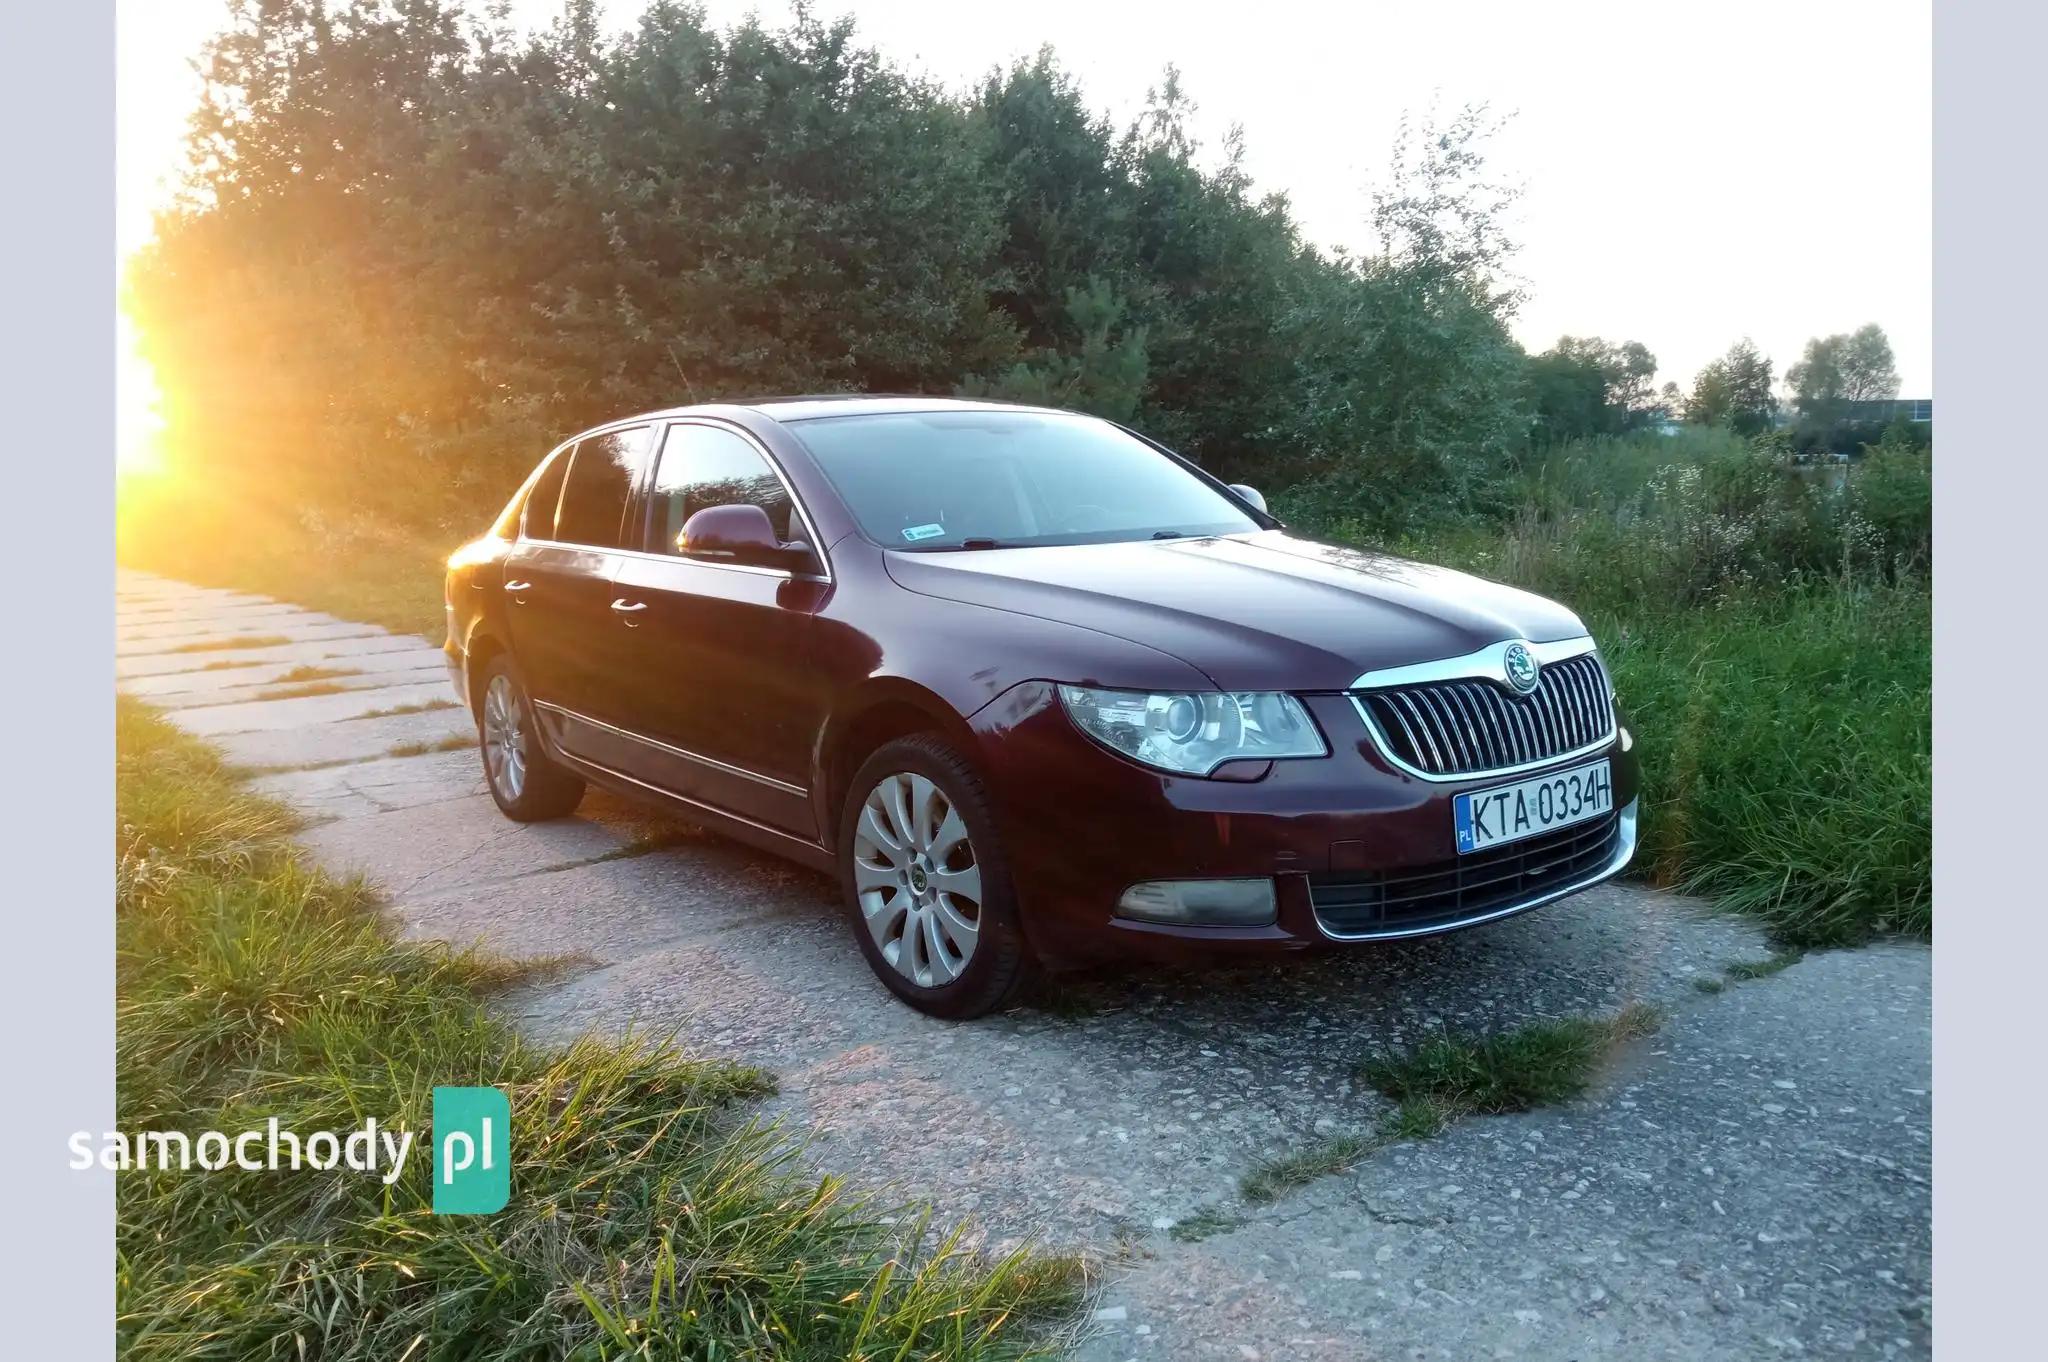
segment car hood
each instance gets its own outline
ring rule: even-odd
[[[1507,639],[1542,641],[1579,637],[1587,631],[1574,613],[1545,598],[1460,572],[1267,531],[1229,537],[929,553],[888,552],[886,569],[901,587],[921,594],[1075,624],[1173,654],[1197,668],[1222,689],[1318,691],[1343,690],[1366,671],[1458,656]]]

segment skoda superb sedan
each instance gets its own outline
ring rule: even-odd
[[[1289,535],[1251,488],[1225,485],[1160,445],[1114,423],[1058,411],[939,399],[836,397],[669,409],[578,434],[545,457],[488,533],[451,556],[446,585],[449,669],[477,720],[489,790],[507,817],[526,822],[569,814],[589,782],[654,801],[712,828],[838,876],[856,944],[885,985],[914,1007],[953,1018],[1001,1005],[1028,970],[1175,951],[1281,952],[1435,933],[1497,920],[1581,890],[1621,870],[1635,847],[1638,771],[1597,646],[1574,613],[1548,600],[1471,576]]]

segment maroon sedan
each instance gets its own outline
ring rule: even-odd
[[[1549,600],[1463,574],[1290,536],[1250,488],[1225,485],[1160,445],[1110,422],[1058,411],[940,399],[827,397],[674,409],[601,425],[549,453],[487,534],[452,555],[445,589],[454,686],[477,717],[488,785],[500,809],[518,821],[565,816],[593,781],[839,876],[855,940],[884,984],[920,1010],[966,1018],[999,1006],[1031,967],[1206,947],[1253,953],[1414,936],[1491,922],[1584,888],[1621,870],[1636,846],[1637,769],[1604,666],[1578,617]]]

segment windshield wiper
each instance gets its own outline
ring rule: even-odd
[[[940,553],[983,550],[1017,547],[1015,544],[989,537],[969,537],[953,544],[910,545],[904,548],[904,552],[927,553]]]
[[[1149,537],[1153,540],[1161,540],[1185,537],[1184,533],[1176,530],[1167,529],[1153,532]]]

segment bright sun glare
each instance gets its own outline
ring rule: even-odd
[[[159,473],[164,467],[162,441],[165,423],[158,404],[161,396],[152,366],[140,353],[136,328],[125,309],[116,311],[116,478]]]

